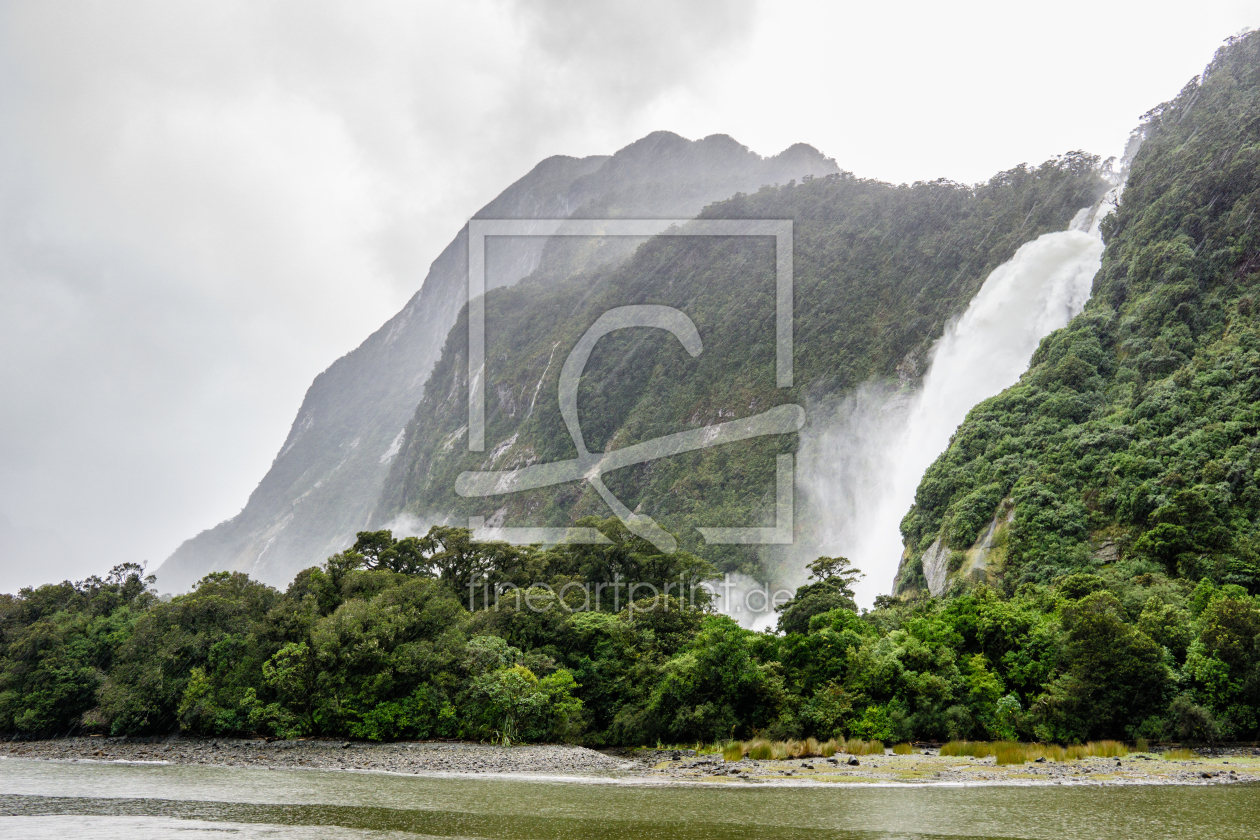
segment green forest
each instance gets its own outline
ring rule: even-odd
[[[159,598],[140,565],[119,565],[107,575],[0,595],[0,732],[31,737],[73,733],[316,736],[388,739],[460,738],[499,742],[564,741],[599,746],[726,742],[731,739],[1025,740],[1070,744],[1099,739],[1214,742],[1260,740],[1260,231],[1260,33],[1232,40],[1177,98],[1150,113],[1121,203],[1102,230],[1107,246],[1089,305],[1070,325],[1045,339],[1018,385],[975,407],[926,476],[902,525],[907,552],[896,591],[862,612],[851,599],[859,570],[843,557],[818,557],[805,584],[778,610],[776,632],[751,632],[719,612],[699,583],[716,579],[729,563],[692,552],[662,553],[612,519],[582,518],[610,540],[601,545],[514,546],[473,541],[466,529],[443,527],[400,540],[385,530],[363,531],[352,547],[299,574],[283,592],[238,573],[210,573],[190,593]],[[869,228],[910,250],[931,249],[961,278],[1010,255],[1020,225],[1003,226],[1003,244],[962,274],[957,255],[997,226],[966,222],[985,195],[1007,195],[999,215],[1017,212],[1019,190],[929,185],[894,189],[836,177],[734,199],[773,212],[812,206],[829,222],[812,233],[802,211],[798,232],[853,245],[841,229],[861,216],[827,217],[830,191],[844,192],[848,207],[887,209],[917,188],[955,197],[961,209],[934,243],[899,241],[894,221]],[[837,389],[883,374],[912,351],[920,333],[862,327],[895,310],[873,295],[858,322],[803,325],[838,338],[798,344],[803,381],[832,378]],[[520,420],[520,389],[542,381],[547,346],[497,347],[507,368],[499,407],[488,414],[488,442],[519,426],[547,458],[571,455],[530,416]],[[621,389],[586,396],[611,419],[590,429],[655,434],[648,421],[701,398],[684,382],[651,405],[625,403]],[[1010,177],[1059,194],[1039,224],[1049,224],[1097,183],[1093,160],[1075,159]],[[414,453],[394,473],[398,510],[430,497],[438,479],[470,465],[423,462]],[[700,499],[721,466],[691,464],[639,477],[662,500],[684,477]],[[962,293],[954,286],[922,300],[892,283],[884,293],[942,324]],[[936,543],[951,551],[949,585],[939,598],[927,594],[921,555]],[[408,446],[435,445],[454,431],[452,414],[436,412],[409,427]],[[651,599],[587,601],[585,586],[616,581],[650,585]],[[521,319],[506,341],[527,340],[532,316],[505,291],[487,302],[488,314]],[[964,564],[986,526],[1000,524],[989,565],[978,570]],[[639,270],[676,248],[728,246],[658,243],[641,249],[623,271]],[[444,389],[457,379],[460,361],[448,353],[433,376]],[[803,289],[828,273],[802,249]],[[729,511],[753,502],[712,483]],[[730,249],[727,259],[764,265],[766,255]],[[614,354],[591,368],[615,370]],[[635,381],[624,393],[648,393]]]
[[[27,737],[73,733],[316,736],[391,739],[463,738],[506,743],[565,740],[595,746],[714,742],[745,738],[1016,739],[1075,743],[1098,738],[1166,740],[1254,739],[1260,729],[1260,611],[1256,597],[1239,586],[1135,571],[1129,562],[1020,587],[1010,598],[984,584],[944,599],[882,597],[874,610],[859,614],[850,596],[858,572],[843,558],[818,558],[808,583],[780,608],[777,633],[754,632],[713,611],[707,592],[692,585],[716,575],[712,565],[683,551],[665,555],[612,520],[589,520],[612,544],[523,547],[471,541],[467,529],[434,528],[423,538],[394,539],[388,531],[362,532],[354,547],[299,575],[283,593],[236,573],[212,573],[190,593],[159,600],[137,566],[118,566],[106,578],[32,588],[0,601],[0,730]],[[580,584],[616,580],[640,583],[633,603],[607,596],[593,604]]]

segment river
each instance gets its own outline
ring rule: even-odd
[[[1260,786],[1248,784],[1197,786],[864,786],[841,784],[805,787],[735,784],[680,786],[620,783],[605,777],[555,778],[415,776],[333,771],[268,771],[180,765],[94,762],[57,762],[0,758],[0,836],[7,838],[181,838],[377,838],[430,837],[626,839],[649,838],[1082,838],[1254,838],[1260,821]]]

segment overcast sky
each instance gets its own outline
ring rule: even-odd
[[[548,154],[607,154],[658,128],[695,138],[725,132],[763,155],[806,141],[858,175],[900,182],[941,177],[974,183],[1008,167],[1076,149],[1115,155],[1143,112],[1174,95],[1203,67],[1223,39],[1260,22],[1254,2],[926,3],[662,2],[328,2],[35,2],[0,2],[0,426],[0,552],[0,590],[99,572],[128,559],[156,566],[184,539],[237,513],[279,449],[310,380],[391,316],[418,287],[430,262],[470,214]]]

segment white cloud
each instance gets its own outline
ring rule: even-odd
[[[0,589],[66,576],[80,577],[126,559],[159,562],[184,538],[236,512],[273,457],[311,378],[396,311],[467,216],[549,154],[607,152],[636,138],[635,110],[688,78],[691,65],[738,38],[747,11],[737,4],[662,6],[659,12],[693,26],[702,14],[721,24],[705,35],[655,39],[652,27],[616,10],[544,4],[521,14],[512,3],[484,0],[462,4],[368,3],[16,3],[0,11],[0,85],[15,94],[0,105],[0,353],[0,508],[18,527],[56,530],[72,548],[30,562],[0,557]],[[548,34],[568,25],[574,48]],[[632,61],[639,52],[652,56],[653,71]]]

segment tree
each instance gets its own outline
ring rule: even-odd
[[[1060,673],[1038,700],[1034,713],[1041,719],[1036,731],[1039,738],[1058,741],[1081,741],[1093,738],[1115,736],[1163,709],[1172,680],[1161,646],[1125,622],[1120,602],[1112,593],[1100,590],[1061,608],[1065,637],[1060,656]]]
[[[837,609],[846,609],[856,612],[853,585],[865,575],[861,571],[853,567],[847,558],[822,556],[808,565],[811,583],[798,588],[793,598],[776,608],[779,613],[778,630],[784,633],[808,633],[811,617]]]

